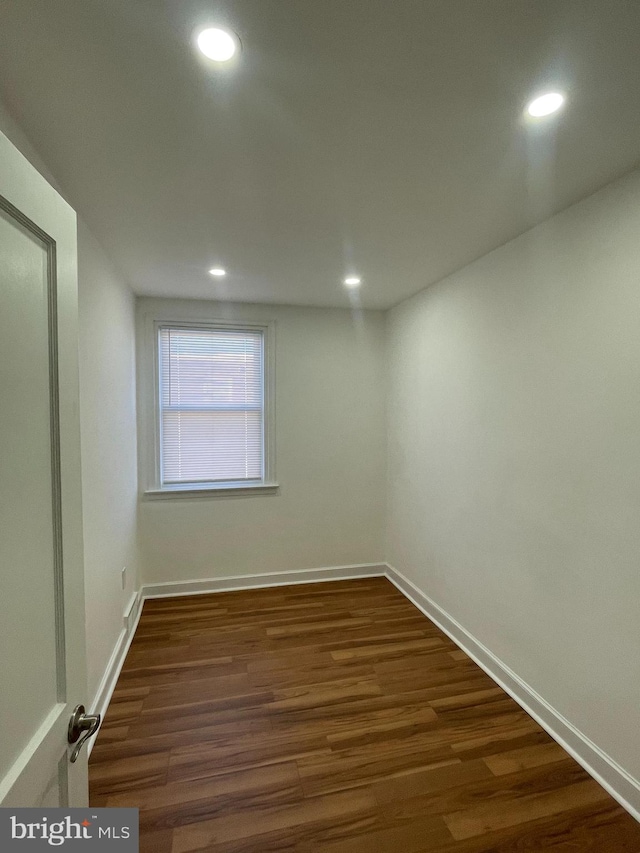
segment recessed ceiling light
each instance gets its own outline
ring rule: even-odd
[[[533,117],[543,117],[551,114],[559,110],[563,105],[565,101],[565,96],[557,92],[550,92],[535,98],[534,100],[530,102],[527,108],[527,113]]]
[[[215,277],[222,277],[226,276],[226,270],[222,268],[217,267],[209,270],[210,275],[214,276]]]
[[[197,37],[197,45],[200,50],[207,58],[220,62],[225,62],[232,58],[236,52],[237,48],[237,40],[228,32],[218,28],[208,28],[201,31]]]
[[[356,276],[349,276],[344,279],[344,285],[348,287],[358,287],[361,283],[361,279]]]

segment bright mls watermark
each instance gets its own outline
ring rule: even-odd
[[[85,853],[95,850],[104,853],[139,853],[139,810],[132,808],[69,809],[61,808],[0,808],[0,851],[21,851],[25,852],[50,850],[54,848]]]

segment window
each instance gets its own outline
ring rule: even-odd
[[[150,492],[208,491],[275,488],[271,480],[272,455],[268,452],[271,427],[267,416],[270,402],[267,375],[269,326],[240,327],[221,324],[178,324],[160,323],[155,325],[157,394],[156,417],[156,488]]]

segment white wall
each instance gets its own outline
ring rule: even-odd
[[[276,473],[281,493],[270,496],[142,500],[138,510],[143,583],[199,579],[376,562],[383,559],[385,450],[384,389],[381,379],[384,367],[384,314],[372,311],[352,314],[349,310],[249,305],[177,300],[143,299],[138,301],[138,338],[140,347],[145,317],[169,319],[243,319],[256,322],[276,321]],[[141,425],[150,408],[141,392],[139,399]],[[139,375],[139,392],[144,390],[145,376]]]
[[[137,540],[136,529],[137,483],[135,362],[135,301],[132,293],[111,268],[99,245],[80,219],[78,230],[80,397],[87,636],[87,654],[89,698],[93,698],[123,626],[123,612],[137,584]],[[126,566],[126,589],[122,588],[121,569]]]
[[[624,768],[640,779],[640,657],[638,650],[640,610],[640,172],[635,172],[390,311],[387,324],[389,361],[388,560]]]
[[[88,687],[86,700],[90,706],[123,627],[123,612],[136,583],[137,567],[136,524],[137,481],[136,444],[134,299],[128,287],[111,268],[102,250],[79,215],[78,220],[78,253],[80,396],[83,510]],[[0,102],[0,129],[58,191],[65,194],[22,132]],[[120,570],[125,564],[128,568],[127,588],[122,590]]]

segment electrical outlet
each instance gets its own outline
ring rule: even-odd
[[[126,578],[127,568],[126,566],[122,568],[121,573],[121,577],[122,589],[124,590],[126,587]]]

